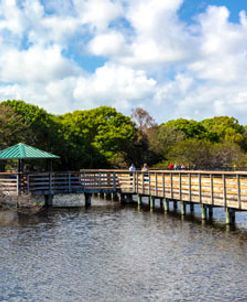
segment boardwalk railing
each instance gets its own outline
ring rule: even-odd
[[[84,192],[88,193],[109,192],[116,192],[132,194],[137,194],[187,202],[199,203],[201,204],[234,208],[236,209],[247,210],[247,172],[193,171],[163,171],[151,170],[147,172],[138,171],[133,173],[125,170],[82,170],[79,172],[65,172],[18,174],[0,173],[0,191],[9,194],[29,193],[36,194],[42,194],[75,193]]]
[[[10,173],[0,173],[0,193],[2,193],[8,195],[14,194],[18,193],[19,189],[18,178],[18,174]]]

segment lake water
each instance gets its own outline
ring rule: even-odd
[[[153,301],[247,301],[247,214],[241,214],[236,217],[239,224],[236,230],[229,231],[225,228],[223,210],[216,213],[217,223],[202,225],[198,219],[182,219],[179,215],[165,214],[158,210],[150,212],[146,209],[139,210],[131,206],[122,207],[118,203],[111,203],[107,206],[103,204],[86,209],[51,209],[37,216],[26,217],[11,211],[0,212],[0,301],[33,301],[37,302],[54,301],[62,302],[77,301],[93,302],[106,301],[134,302]],[[198,209],[195,215],[199,215]]]

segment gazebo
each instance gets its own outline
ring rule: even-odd
[[[22,172],[22,161],[25,159],[51,159],[49,160],[61,158],[58,156],[53,154],[39,149],[22,143],[19,143],[15,145],[7,148],[0,151],[0,160],[9,160],[13,159],[18,160],[18,172]]]

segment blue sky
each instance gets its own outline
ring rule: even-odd
[[[230,17],[230,21],[238,23],[239,21],[239,12],[242,10],[247,10],[247,2],[242,0],[210,0],[206,1],[200,0],[185,0],[181,7],[179,11],[179,16],[186,22],[190,22],[192,21],[194,16],[196,16],[201,13],[205,12],[208,6],[224,6],[228,8],[231,14]]]
[[[113,106],[125,114],[129,114],[133,108],[142,107],[152,114],[158,122],[181,117],[199,119],[220,115],[230,115],[239,119],[241,123],[247,124],[247,3],[243,1],[212,0],[208,1],[192,0],[76,0],[0,0],[0,87],[1,99],[21,99],[43,107],[48,111],[58,114],[78,109],[86,109],[104,105]]]

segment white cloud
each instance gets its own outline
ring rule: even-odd
[[[90,25],[100,31],[106,29],[109,23],[110,22],[122,15],[123,13],[122,7],[118,1],[104,0],[89,0],[91,1],[85,0],[74,0],[73,3],[78,15],[82,19],[83,23],[85,23]]]
[[[61,50],[57,47],[53,47],[45,49],[37,47],[34,47],[27,50],[19,51],[15,49],[5,49],[4,54],[0,56],[0,64],[3,68],[0,69],[0,80],[3,82],[13,82],[32,85],[32,83],[41,82],[45,83],[56,79],[62,78],[80,73],[79,68],[66,59],[62,57]]]
[[[107,56],[113,56],[118,55],[123,52],[125,47],[125,43],[123,35],[121,33],[114,31],[112,31],[107,33],[98,35],[89,43],[89,50],[92,54],[100,56],[100,55]]]
[[[110,64],[106,64],[105,66],[97,69],[94,75],[88,78],[82,78],[78,80],[76,88],[74,92],[74,97],[90,104],[90,99],[98,105],[100,105],[102,101],[121,109],[131,108],[135,106],[135,101],[143,99],[153,94],[153,91],[156,85],[156,80],[147,77],[144,71],[137,71],[128,67]]]
[[[131,108],[141,105],[161,121],[181,116],[199,119],[217,114],[234,115],[247,123],[246,115],[247,109],[247,20],[245,11],[240,12],[240,23],[229,22],[229,11],[224,7],[211,6],[203,13],[196,17],[193,25],[182,22],[176,14],[184,0],[73,0],[69,1],[55,0],[46,1],[28,0],[21,1],[21,7],[15,0],[1,0],[0,5],[0,89],[1,99],[19,98],[38,104],[53,112],[59,113],[81,108],[91,108],[102,104],[114,106],[128,115]],[[87,73],[84,69],[94,62],[90,61],[81,66],[79,56],[90,55],[107,57],[107,62]]]
[[[240,24],[233,24],[229,22],[229,11],[224,7],[209,7],[206,13],[199,17],[200,27],[200,56],[193,61],[189,67],[189,68],[198,78],[220,82],[227,82],[238,81],[246,75],[247,61],[246,62],[247,48],[247,27]],[[243,15],[242,17],[242,22],[244,22]]]

